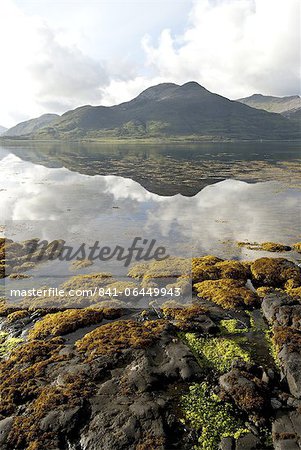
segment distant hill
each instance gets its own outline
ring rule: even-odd
[[[22,122],[11,128],[5,131],[2,136],[9,137],[15,137],[26,136],[30,134],[34,133],[58,119],[60,116],[56,114],[44,114],[42,116]]]
[[[0,135],[1,135],[8,129],[6,127],[0,126]]]
[[[53,122],[37,131],[32,132],[29,138],[50,140],[55,139],[69,140],[92,139],[146,139],[150,138],[165,139],[186,139],[190,140],[207,139],[295,139],[300,138],[300,130],[296,123],[279,115],[255,109],[236,101],[232,101],[219,95],[212,93],[195,82],[189,82],[181,86],[171,83],[164,83],[148,88],[132,100],[118,105],[109,107],[101,106],[84,106],[67,112]]]
[[[296,121],[301,127],[301,106],[300,108],[294,109],[287,111],[284,113],[282,114],[284,115],[291,120],[292,120]]]
[[[249,97],[243,98],[236,100],[247,105],[254,108],[265,110],[269,112],[279,113],[287,117],[290,117],[290,113],[297,110],[301,108],[301,98],[298,96],[277,97],[271,96],[266,96],[259,94],[255,94]]]

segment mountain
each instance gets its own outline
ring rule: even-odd
[[[254,108],[265,110],[269,112],[279,113],[287,117],[290,117],[290,112],[293,112],[301,108],[301,99],[298,95],[292,96],[282,97],[266,96],[259,94],[255,94],[249,97],[238,99],[237,101],[247,105]]]
[[[7,137],[15,137],[26,136],[32,133],[36,132],[45,126],[50,124],[60,117],[59,115],[55,114],[45,114],[40,117],[28,120],[20,123],[4,132],[2,136]]]
[[[118,105],[109,107],[101,106],[84,106],[67,112],[54,122],[29,136],[36,139],[56,139],[75,140],[80,139],[143,138],[203,139],[287,139],[300,137],[300,131],[298,125],[281,116],[255,109],[243,104],[212,93],[195,82],[189,82],[181,86],[171,83],[164,83],[149,88],[132,100]]]
[[[0,126],[0,135],[1,135],[8,129],[6,127]]]
[[[284,115],[291,120],[292,120],[296,121],[299,125],[300,127],[301,121],[301,107],[299,108],[298,108],[287,111],[284,113],[282,114]]]

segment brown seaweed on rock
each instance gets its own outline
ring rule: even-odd
[[[194,287],[197,292],[198,297],[211,301],[225,309],[233,309],[243,307],[254,307],[259,305],[259,299],[256,294],[244,286],[244,282],[239,280],[229,279],[221,279],[217,280],[208,280],[194,284]]]
[[[263,257],[252,262],[250,266],[251,274],[251,278],[254,285],[261,286],[266,286],[283,287],[289,279],[294,280],[299,287],[301,284],[301,269],[295,264],[291,261],[287,260],[283,258],[271,258]]]

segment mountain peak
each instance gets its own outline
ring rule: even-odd
[[[16,137],[16,131],[37,139],[106,139],[110,138],[123,139],[154,139],[205,139],[276,139],[299,138],[300,134],[299,128],[295,123],[277,114],[270,114],[265,111],[260,111],[216,94],[212,93],[196,82],[190,81],[181,85],[173,83],[164,83],[148,88],[132,100],[118,105],[93,107],[85,106],[66,113],[46,126],[38,120],[25,124],[20,125],[21,130],[13,130]]]
[[[201,89],[207,90],[205,88],[198,83],[194,81],[190,81],[185,83],[180,87],[183,88],[191,88],[196,89],[194,88]]]
[[[153,86],[149,87],[136,97],[136,99],[151,100],[160,100],[162,99],[171,93],[179,87],[180,86],[174,83],[160,83],[160,84]]]

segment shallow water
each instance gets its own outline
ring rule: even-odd
[[[35,159],[41,159],[39,152],[33,157],[36,145],[22,149],[0,148],[1,189],[0,194],[1,205],[0,224],[6,224],[6,236],[18,241],[36,237],[47,240],[64,239],[68,245],[78,246],[81,242],[91,246],[96,240],[103,246],[109,245],[113,249],[117,244],[127,248],[136,236],[147,240],[156,239],[156,246],[165,246],[167,254],[181,256],[213,254],[222,258],[251,259],[264,255],[279,256],[273,253],[255,251],[236,245],[240,241],[260,242],[271,241],[291,244],[300,241],[300,226],[301,184],[291,176],[288,181],[292,184],[276,181],[247,182],[234,179],[227,179],[212,184],[210,179],[200,180],[198,192],[192,197],[181,194],[165,195],[165,184],[158,185],[160,194],[151,192],[133,179],[116,175],[94,175],[81,173],[79,160],[74,156],[74,165],[78,166],[77,170],[61,167],[49,167],[51,159],[50,150],[48,164],[41,160],[39,165]],[[80,272],[85,273],[100,271],[109,271],[118,276],[126,274],[128,268],[114,262],[97,261],[94,265]],[[46,278],[56,275],[70,276],[75,273],[67,262],[48,264],[38,272]],[[189,155],[190,159],[205,161],[208,166],[221,149],[217,145],[207,157],[202,147],[198,153],[196,147]],[[167,164],[169,154],[165,147],[154,149]],[[281,162],[285,165],[297,159],[297,147],[294,146],[288,153],[293,159]],[[225,160],[228,165],[237,147],[224,147],[228,152]],[[188,183],[198,181],[182,168],[180,175],[186,177]],[[287,252],[280,255],[299,261],[300,254]],[[178,159],[184,158],[183,151],[178,149]],[[127,160],[129,149],[125,148],[123,157]],[[165,173],[167,178],[174,179],[174,173]],[[136,164],[136,179],[141,170]],[[183,184],[177,184],[178,191],[183,190]],[[274,164],[280,155],[276,150]],[[251,159],[252,155],[246,152],[245,157]],[[97,160],[100,165],[101,153]],[[84,162],[83,167],[87,169],[88,165]],[[270,153],[267,158],[273,159]]]

